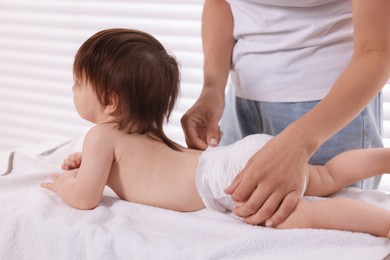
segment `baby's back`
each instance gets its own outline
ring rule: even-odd
[[[196,189],[195,181],[196,175],[196,169],[201,151],[186,149],[182,151],[175,151],[162,142],[151,138],[145,135],[135,134],[128,134],[118,131],[113,136],[115,161],[113,163],[107,184],[121,199],[137,203],[180,211],[193,211],[198,210],[204,207]]]

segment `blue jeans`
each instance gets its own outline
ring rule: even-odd
[[[226,145],[251,134],[259,133],[263,133],[275,136],[282,131],[291,123],[302,116],[313,108],[320,101],[313,101],[292,103],[278,103],[264,102],[249,100],[237,97],[232,98],[231,91],[226,100],[227,105],[223,116],[220,123],[224,135],[221,141],[220,145]],[[321,146],[311,158],[309,163],[323,165],[331,158],[342,152],[353,149],[364,148],[383,147],[381,135],[381,127],[382,121],[381,114],[381,95],[378,95],[356,118]],[[376,189],[379,184],[381,176],[364,180],[351,186],[363,189]],[[234,106],[230,106],[232,102]]]

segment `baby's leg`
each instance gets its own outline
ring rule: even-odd
[[[306,201],[302,199],[292,214],[282,223],[275,228],[282,228],[280,229],[303,228],[330,229],[348,231],[369,233],[369,234],[380,237],[389,237],[390,225],[390,211],[380,208],[362,201],[345,198],[331,198],[314,201]]]
[[[326,196],[334,193],[343,188],[366,178],[390,172],[390,149],[386,148],[377,148],[373,149],[366,149],[352,150],[339,154],[328,162],[323,166],[315,165],[308,165],[307,182],[307,189],[304,195],[311,196]]]

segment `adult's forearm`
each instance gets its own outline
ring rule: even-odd
[[[293,134],[299,134],[295,137],[302,139],[309,155],[315,152],[318,147],[351,121],[373,98],[381,89],[384,86],[390,75],[390,18],[388,14],[390,10],[390,2],[387,0],[368,1],[364,0],[352,0],[353,12],[354,38],[354,45],[353,56],[350,64],[343,72],[332,87],[328,95],[312,110],[290,127]]]
[[[224,92],[228,77],[232,62],[232,52],[235,41],[233,37],[233,18],[230,6],[225,0],[206,0],[204,6],[202,18],[202,38],[204,57],[204,91],[212,89],[216,94],[224,96]]]
[[[318,148],[322,144],[351,121],[377,94],[385,84],[390,75],[390,53],[386,53],[378,51],[369,51],[358,54],[354,57],[349,65],[340,76],[333,86],[329,93],[319,104],[303,117],[291,125],[291,131],[299,135],[297,138],[302,138],[305,145],[309,149],[308,154],[313,154]]]

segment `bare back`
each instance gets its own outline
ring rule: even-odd
[[[187,149],[183,148],[183,151],[175,151],[160,141],[154,140],[145,135],[135,134],[127,134],[115,129],[111,134],[110,138],[114,145],[114,159],[108,179],[107,184],[121,199],[142,204],[180,211],[193,211],[201,209],[205,207],[196,189],[196,171],[201,151]]]

